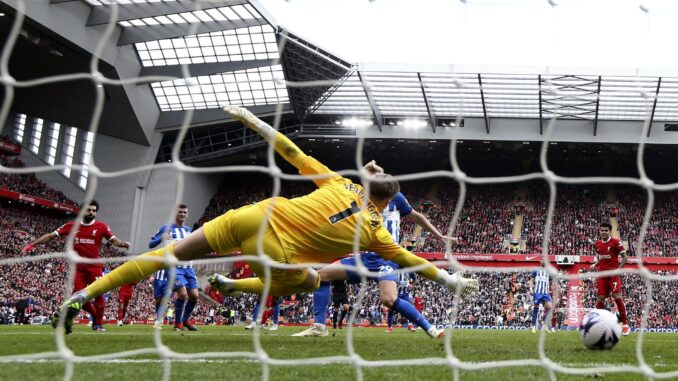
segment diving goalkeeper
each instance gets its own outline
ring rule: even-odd
[[[329,262],[354,250],[354,237],[358,229],[358,250],[375,252],[384,258],[399,264],[401,268],[419,266],[418,274],[443,285],[465,297],[478,290],[477,280],[464,278],[457,273],[451,274],[397,245],[382,224],[381,212],[400,189],[399,183],[389,175],[372,170],[368,178],[367,195],[363,187],[333,172],[317,160],[303,153],[293,142],[244,108],[227,105],[223,110],[259,134],[274,147],[277,152],[303,175],[310,176],[319,189],[305,196],[291,199],[275,197],[230,211],[208,222],[201,228],[182,240],[142,255],[129,261],[72,296],[62,306],[61,311],[67,310],[65,325],[67,333],[71,330],[72,320],[85,302],[122,285],[137,281],[167,266],[160,260],[168,254],[182,261],[194,260],[212,252],[225,255],[237,250],[246,255],[258,255],[257,241],[262,239],[262,250],[272,261],[282,264],[307,264]],[[312,292],[318,288],[321,280],[317,271],[309,267],[291,269],[271,267],[270,295],[280,296],[303,292]],[[210,283],[225,295],[231,295],[237,292],[262,293],[264,288],[264,266],[259,260],[247,261],[259,278],[232,280],[216,274],[210,278]],[[56,314],[54,326],[60,314]]]

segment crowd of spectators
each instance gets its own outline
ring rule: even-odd
[[[597,239],[599,223],[609,222],[610,214],[606,188],[599,186],[557,186],[556,200],[550,234],[549,253],[564,255],[591,255],[593,242]],[[526,251],[532,253],[541,252],[542,248],[549,196],[548,188],[539,185],[529,187],[527,202],[528,206],[524,214],[523,223],[523,234],[526,238]]]
[[[31,321],[34,316],[45,316],[55,310],[64,292],[64,285],[66,281],[66,262],[61,259],[42,259],[31,261],[16,261],[0,265],[0,321],[9,322],[12,315],[12,321],[25,322]],[[48,231],[52,231],[63,223],[63,219],[46,212],[39,214],[34,210],[25,207],[8,204],[1,204],[0,212],[0,259],[21,259],[20,251],[30,238]],[[63,251],[58,242],[54,241],[36,248],[35,255]]]
[[[548,200],[548,189],[544,186],[528,186],[526,196],[520,196],[516,186],[502,186],[469,186],[460,218],[453,235],[460,239],[451,250],[461,253],[507,253],[503,240],[512,232],[517,200],[524,206],[518,212],[523,213],[523,235],[528,252],[540,252]],[[482,286],[478,296],[454,306],[448,290],[421,278],[414,287],[413,294],[424,299],[424,315],[435,324],[528,325],[532,300],[527,285],[529,273],[485,272],[471,274],[479,279]],[[0,324],[31,322],[35,316],[47,316],[56,309],[63,298],[68,267],[64,259],[7,262],[0,266]],[[597,225],[611,216],[608,189],[602,186],[559,186],[550,243],[551,254],[590,254],[597,235]],[[4,201],[0,207],[0,259],[21,258],[20,249],[29,240],[53,230],[70,217]],[[414,208],[425,214],[443,234],[447,234],[459,195],[458,187],[455,182],[429,181],[402,183],[402,190]],[[643,253],[647,256],[678,256],[675,251],[678,196],[675,192],[657,194]],[[228,181],[212,199],[199,223],[203,223],[231,209],[262,200],[272,195],[273,183],[269,177],[262,176],[246,181]],[[644,193],[626,189],[616,189],[615,214],[619,220],[619,229],[623,239],[628,241],[633,255],[646,205]],[[678,312],[674,301],[678,286],[675,282],[653,282],[654,297],[648,324],[655,327],[678,326]],[[126,319],[138,321],[149,321],[155,318],[151,278],[137,283]],[[371,324],[384,323],[387,311],[380,303],[376,285],[369,282],[365,296],[357,312],[358,323]],[[281,318],[286,322],[307,323],[313,316],[312,298],[310,294],[300,294],[284,299]],[[645,299],[645,283],[638,275],[624,276],[624,292],[628,299],[629,320],[637,326]],[[430,234],[418,233],[413,223],[404,219],[401,236],[416,243],[414,250],[421,252],[444,252],[444,245]],[[43,184],[26,190],[16,188],[35,181],[14,179],[1,173],[0,186],[63,202],[52,189]],[[237,322],[248,318],[258,297],[250,294],[225,300],[224,307],[235,312]],[[219,314],[218,303],[201,300],[193,315],[198,323],[227,322]],[[313,183],[285,181],[279,195],[290,198],[306,194],[314,188]],[[118,298],[116,290],[109,292],[105,316],[108,320],[117,318]],[[63,241],[56,240],[37,248],[33,255],[63,251]],[[584,286],[584,306],[593,306],[591,284]],[[3,165],[18,166],[23,164],[14,158],[2,157]],[[121,255],[114,248],[104,247],[102,255],[106,257]],[[357,285],[352,293],[357,295]]]
[[[658,193],[654,193],[654,206],[643,243],[642,255],[649,257],[674,257],[678,256],[678,201],[678,192]],[[639,253],[638,241],[648,202],[647,194],[640,190],[629,190],[618,194],[619,202],[619,228],[621,237],[627,241],[632,253]]]
[[[458,240],[452,248],[452,252],[463,253],[506,253],[508,249],[503,245],[505,236],[512,232],[512,220],[514,193],[514,188],[506,186],[496,186],[469,186],[464,201],[463,208],[453,234]],[[425,211],[428,219],[444,234],[448,232],[458,200],[458,190],[454,183],[441,183],[434,194],[424,201],[430,205]],[[415,250],[426,252],[445,252],[445,243],[437,239],[432,235],[427,234],[422,245]],[[420,204],[419,200],[414,199],[415,204]]]
[[[32,196],[40,197],[48,200],[70,205],[79,205],[70,199],[61,191],[51,188],[44,182],[40,180],[32,173],[24,174],[13,174],[0,172],[0,188],[2,188]],[[3,166],[13,168],[23,168],[25,165],[18,156],[6,156],[0,155],[0,162]]]
[[[650,280],[652,287],[652,298],[650,302],[648,318],[646,326],[656,328],[678,327],[678,305],[675,300],[678,293],[678,281]],[[629,323],[632,327],[640,327],[643,310],[647,301],[647,293],[648,281],[638,274],[622,274],[622,294],[627,311],[627,316]],[[584,306],[594,306],[596,301],[595,278],[583,278],[580,282],[580,290],[582,294],[582,302]],[[676,275],[676,271],[653,271],[654,275],[665,276]],[[609,308],[616,310],[613,299],[609,297],[606,303]]]

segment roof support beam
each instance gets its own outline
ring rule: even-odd
[[[543,109],[542,104],[543,106],[542,95],[542,82],[541,75],[538,75],[538,82],[539,110],[539,134],[543,136]]]
[[[372,110],[373,115],[376,120],[377,126],[380,132],[383,130],[383,117],[370,90],[369,86],[367,82],[364,78],[360,71],[356,71],[365,93],[369,104]]]
[[[488,134],[490,134],[489,117],[488,117],[486,105],[484,93],[481,76],[481,74],[478,74],[478,80],[481,98],[483,111],[485,126],[487,135]]]
[[[653,105],[650,117],[649,124],[648,128],[647,137],[650,137],[652,126],[653,120],[654,122],[654,117],[658,99],[658,97],[660,90],[662,78],[660,77],[659,76],[657,86],[653,103]]]
[[[141,68],[140,77],[149,76],[166,76],[170,77],[185,78],[182,68],[187,67],[189,76],[191,77],[243,70],[254,68],[272,66],[279,61],[272,59],[265,60],[239,61],[216,63],[188,64],[180,65],[154,66]]]
[[[126,21],[143,18],[188,12],[213,8],[247,4],[247,0],[225,0],[218,2],[198,2],[190,0],[178,0],[173,2],[151,3],[117,4],[118,12],[117,21]],[[108,24],[112,13],[114,5],[107,6],[94,6],[87,22],[87,26]]]
[[[203,22],[198,23],[174,24],[167,24],[148,26],[142,26],[128,27],[124,28],[117,45],[125,45],[155,40],[174,38],[182,36],[206,33],[241,28],[264,25],[268,25],[267,21],[261,17],[257,19],[221,21]]]
[[[428,100],[423,82],[421,75],[422,74],[418,72],[417,74],[422,93],[430,121],[431,122],[432,132],[436,132],[437,123],[437,119],[435,115],[432,111]]]
[[[224,123],[234,121],[220,108],[214,108],[210,109],[206,109],[192,110],[193,114],[188,125],[192,126],[197,126]],[[156,129],[175,128],[181,127],[186,115],[189,111],[166,111],[161,112],[156,125]],[[248,106],[247,109],[259,117],[269,115],[275,115],[278,105],[273,103],[272,105]],[[292,111],[290,105],[285,103],[282,108],[282,113],[287,113]]]
[[[596,94],[597,94],[595,108],[595,114],[594,125],[593,136],[597,136],[597,131],[599,116],[600,93],[601,85],[601,76],[599,76],[598,79],[597,91]]]

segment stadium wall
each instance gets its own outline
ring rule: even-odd
[[[150,175],[148,183],[143,195],[142,208],[144,212],[140,217],[138,228],[138,236],[139,245],[135,245],[135,248],[140,247],[146,248],[150,236],[155,233],[161,224],[172,221],[174,217],[174,207],[179,177],[177,171],[172,168],[155,169]],[[211,198],[216,192],[221,180],[221,175],[189,173],[183,173],[184,190],[182,198],[178,201],[187,205],[189,209],[189,217],[187,224],[190,228],[201,217]]]
[[[137,189],[145,186],[146,170],[128,175],[97,179],[95,198],[99,201],[101,208],[98,218],[106,222],[120,239],[132,242],[134,250],[137,246],[133,231],[135,216],[135,206],[139,207]],[[93,153],[94,164],[103,172],[108,172],[132,169],[145,165],[153,163],[157,149],[157,144],[150,147],[99,134],[95,138]],[[92,186],[91,177],[88,186]],[[157,136],[158,144],[161,136]]]
[[[51,187],[64,193],[67,197],[76,202],[80,202],[84,196],[84,191],[68,178],[67,178],[59,171],[48,171],[46,172],[38,172],[34,173],[37,178],[47,184]],[[48,164],[23,146],[23,147],[20,157],[27,167],[36,167],[45,166]],[[71,177],[76,179],[79,172],[74,170]],[[37,197],[41,195],[33,195]]]
[[[172,220],[178,181],[177,171],[171,167],[106,178],[99,178],[95,197],[102,205],[101,220],[107,222],[119,237],[132,243],[131,253],[139,253],[147,250],[150,236],[155,233],[160,225]],[[106,172],[137,168],[154,163],[163,134],[156,132],[153,136],[150,147],[103,135],[98,135],[94,146],[94,159],[99,169]],[[184,173],[184,196],[179,202],[187,204],[189,208],[189,218],[187,223],[190,228],[202,215],[205,208],[221,182],[221,176],[210,174]]]

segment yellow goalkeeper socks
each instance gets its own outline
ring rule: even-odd
[[[285,285],[272,281],[269,289],[269,295],[280,296],[284,296],[302,292],[312,292],[319,288],[320,284],[320,277],[318,276],[316,280],[316,283],[312,288],[304,287],[300,285],[293,286]],[[262,279],[257,277],[258,278],[250,278],[233,280],[232,285],[233,289],[241,292],[250,293],[261,294],[263,293],[264,285]]]
[[[109,291],[129,283],[135,282],[153,273],[158,270],[166,267],[165,263],[155,260],[147,260],[147,258],[155,257],[164,258],[166,250],[173,253],[173,245],[145,253],[136,258],[125,263],[109,273],[94,282],[83,290],[91,300],[92,299]]]

